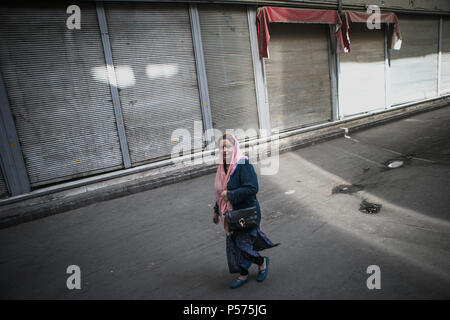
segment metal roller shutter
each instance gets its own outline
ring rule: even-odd
[[[199,5],[199,14],[201,34],[203,46],[211,109],[213,125],[214,128],[224,132],[229,129],[255,130],[249,137],[255,137],[259,129],[258,122],[255,85],[247,13],[246,6],[212,5]]]
[[[6,185],[6,181],[5,181],[2,173],[0,169],[0,198],[6,197],[8,194],[7,186]]]
[[[446,94],[450,93],[450,18],[446,17],[442,17],[442,37],[441,60],[441,81],[440,85],[441,89],[441,94]]]
[[[66,25],[67,17],[66,8],[75,2],[45,5],[41,3],[18,7],[11,4],[0,9],[0,67],[3,74],[10,104],[31,184],[35,186],[111,170],[122,167],[122,160],[109,88],[100,76],[106,74],[105,62],[94,3],[78,3],[81,9],[81,29],[69,30]]]
[[[353,23],[350,28],[351,52],[345,54],[341,54],[339,58],[340,66],[340,80],[339,84],[340,94],[340,106],[342,114],[346,116],[385,108],[385,65],[384,42],[384,29],[376,29],[372,30],[368,29],[365,23]]]
[[[431,98],[437,96],[437,63],[439,18],[435,17],[427,17],[399,15],[398,17],[403,39],[401,50],[391,50],[391,86],[389,90],[389,98],[392,105],[404,103],[422,99]]]
[[[271,38],[269,48],[270,59],[266,59],[266,72],[271,123],[272,129],[277,129],[281,131],[310,124],[329,121],[332,115],[331,102],[331,94],[328,57],[328,25],[315,24],[273,23],[270,27]]]
[[[149,160],[169,155],[174,145],[171,139],[172,132],[177,129],[187,129],[194,138],[194,121],[200,121],[200,132],[195,138],[201,150],[202,144],[202,120],[193,47],[188,8],[186,4],[106,3],[106,13],[114,63],[117,74],[121,104],[124,116],[124,122],[132,165],[134,166]]]

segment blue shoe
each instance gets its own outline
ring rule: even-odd
[[[240,280],[242,279],[236,278],[236,279],[232,281],[230,286],[232,289],[237,288],[241,286],[246,283],[250,279],[250,275],[247,275],[247,278],[244,280]]]
[[[270,259],[268,257],[264,257],[266,260],[266,268],[258,271],[257,281],[260,282],[264,281],[268,274],[269,268],[269,263]]]

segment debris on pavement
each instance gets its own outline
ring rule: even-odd
[[[363,189],[363,186],[358,184],[351,185],[347,185],[343,184],[345,185],[339,185],[333,188],[332,193],[332,194],[341,193],[346,194],[350,194],[354,193]]]
[[[379,212],[382,206],[381,204],[377,204],[368,202],[367,200],[363,200],[360,205],[359,211],[360,211],[367,214],[375,214]]]

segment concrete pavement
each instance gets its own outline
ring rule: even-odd
[[[275,242],[282,242],[279,247],[261,252],[271,257],[270,274],[264,283],[256,283],[256,266],[250,270],[253,280],[241,288],[232,291],[228,286],[233,277],[227,270],[223,227],[212,224],[213,189],[214,174],[207,175],[116,199],[96,203],[85,207],[0,230],[0,298],[103,299],[378,299],[406,298],[450,299],[450,111],[450,106],[355,133],[349,138],[337,138],[280,155],[280,170],[276,176],[259,176],[260,189],[258,196],[262,210],[262,230]],[[68,290],[66,286],[66,267],[77,264],[81,269],[81,290]],[[375,264],[381,268],[381,290],[368,290],[366,268]],[[358,211],[363,198],[383,206],[378,214],[369,215]],[[332,193],[333,188],[341,184],[359,185],[362,190],[349,194]],[[394,159],[404,160],[404,166],[389,170],[385,164]]]

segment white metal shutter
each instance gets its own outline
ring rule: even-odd
[[[112,3],[106,3],[106,13],[114,63],[118,81],[120,99],[124,117],[124,122],[132,165],[136,165],[154,159],[170,155],[175,143],[171,140],[172,132],[177,129],[187,129],[194,139],[194,121],[198,121],[200,129],[195,139],[201,150],[203,128],[191,29],[187,4]],[[194,142],[190,141],[191,146],[194,147]]]
[[[329,121],[332,115],[331,100],[331,93],[328,56],[328,25],[295,23],[272,23],[270,27],[269,59],[265,59],[270,114],[272,129],[284,130],[311,124]]]
[[[450,93],[450,18],[446,17],[442,17],[442,38],[441,61],[441,80],[440,84],[441,90],[441,94]]]
[[[228,129],[241,129],[245,131],[253,129],[256,134],[259,128],[258,121],[255,86],[247,12],[246,6],[214,5],[198,5],[200,25],[211,108],[213,127],[223,133]],[[249,137],[255,137],[252,133]]]
[[[384,29],[368,29],[365,23],[352,23],[349,30],[351,45],[351,52],[339,55],[340,69],[340,79],[339,83],[340,95],[340,106],[342,114],[346,116],[385,108],[385,66],[384,43]]]
[[[431,17],[399,15],[398,17],[403,40],[401,50],[390,50],[391,54],[391,86],[389,90],[389,98],[392,105],[404,103],[422,99],[431,98],[437,96],[437,63],[439,18],[435,17]]]
[[[50,4],[46,5],[41,3],[19,7],[10,6],[0,8],[0,67],[3,74],[11,108],[31,184],[33,186],[74,178],[115,169],[122,167],[122,159],[109,88],[100,75],[105,74],[105,63],[94,3],[77,3],[72,1],[67,3]],[[69,30],[66,25],[67,17],[66,8],[72,4],[78,4],[81,9],[81,30]]]

